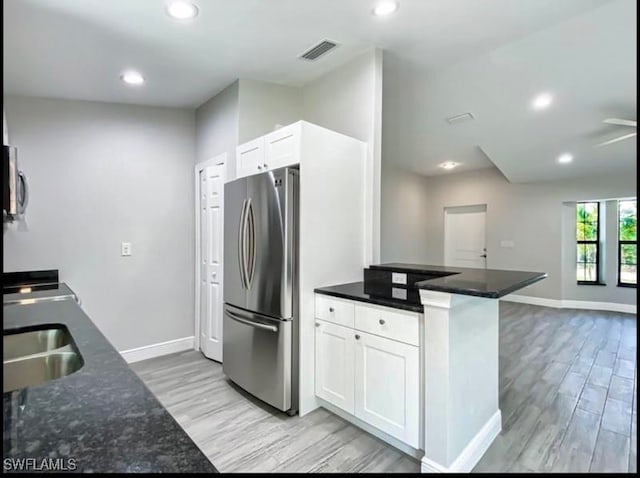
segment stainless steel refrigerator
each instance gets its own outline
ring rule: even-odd
[[[296,414],[298,406],[298,289],[297,277],[298,239],[298,198],[299,174],[296,168],[289,167],[235,180],[225,185],[224,238],[224,300],[223,337],[223,370],[229,379],[256,397],[289,414]]]

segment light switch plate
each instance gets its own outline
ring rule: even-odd
[[[121,256],[131,256],[132,254],[132,250],[131,243],[129,242],[122,242],[121,245]]]
[[[392,283],[395,284],[401,284],[406,285],[407,283],[407,274],[403,273],[399,273],[393,272],[392,275]]]

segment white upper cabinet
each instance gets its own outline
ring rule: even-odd
[[[264,167],[270,170],[292,165],[300,163],[301,121],[290,125],[286,126],[264,136],[265,154],[265,162]]]
[[[300,163],[301,151],[302,121],[290,124],[266,135],[238,146],[236,150],[236,179]]]
[[[261,137],[241,145],[236,148],[236,178],[244,177],[263,172],[264,168],[265,158],[264,137]]]

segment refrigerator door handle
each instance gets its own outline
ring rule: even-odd
[[[18,178],[23,191],[19,194],[19,198],[18,211],[19,214],[24,214],[26,210],[28,204],[29,198],[29,187],[28,182],[26,176],[22,171],[18,171]]]
[[[256,224],[253,205],[250,197],[248,200],[248,211],[247,216],[249,227],[248,235],[249,237],[249,243],[248,250],[249,254],[247,264],[247,290],[251,287],[255,273],[257,237],[256,230]]]
[[[243,324],[251,326],[259,329],[266,330],[277,333],[278,329],[275,325],[270,325],[254,322],[243,318],[225,309],[225,314],[234,320]]]
[[[246,275],[245,257],[246,241],[246,222],[247,202],[246,198],[243,203],[240,215],[240,223],[238,237],[238,256],[239,260],[240,276],[243,288],[248,289]]]

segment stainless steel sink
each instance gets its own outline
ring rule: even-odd
[[[50,326],[7,334],[3,336],[3,393],[37,385],[72,374],[83,366],[83,361],[74,344],[71,336],[66,326]]]
[[[28,332],[16,333],[3,336],[3,361],[49,351],[63,347],[71,342],[70,334],[66,328],[51,328],[44,330],[36,330]]]
[[[66,352],[50,352],[7,361],[3,362],[3,392],[7,392],[41,384],[49,381],[69,375],[78,370],[82,367],[82,359],[75,351]]]

